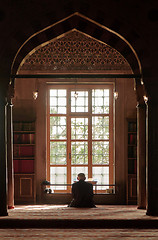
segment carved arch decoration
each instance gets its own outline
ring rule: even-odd
[[[76,29],[110,46],[120,53],[128,62],[134,74],[141,74],[141,65],[137,55],[135,51],[127,40],[115,32],[96,22],[86,17],[79,13],[74,13],[68,17],[32,35],[29,39],[25,41],[18,51],[15,57],[12,65],[11,74],[15,76],[17,72],[20,65],[23,60],[27,55],[27,54],[40,45],[44,44],[46,42],[45,39],[47,39],[47,43],[53,39],[57,38],[66,32]]]
[[[122,70],[128,70],[131,72],[130,66],[126,59],[117,51],[106,44],[98,41],[91,37],[82,33],[75,29],[74,29],[66,33],[56,39],[54,39],[48,43],[44,46],[39,46],[27,55],[21,63],[20,66],[20,70],[31,70],[41,72],[39,71],[50,72],[54,72],[59,71],[63,72],[67,71],[71,72],[72,71],[83,71],[81,72],[89,71]]]

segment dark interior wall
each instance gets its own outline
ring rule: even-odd
[[[157,48],[158,36],[157,31],[158,11],[157,0],[145,1],[144,2],[135,0],[130,2],[122,0],[117,1],[113,0],[106,0],[108,1],[101,0],[97,1],[85,0],[80,1],[80,0],[73,1],[69,0],[56,0],[52,1],[50,0],[42,2],[35,0],[20,1],[18,0],[15,1],[9,0],[7,1],[2,1],[0,7],[0,29],[1,33],[0,44],[0,69],[1,73],[8,77],[4,80],[9,82],[9,76],[11,72],[11,67],[14,59],[19,49],[29,37],[47,27],[67,17],[75,12],[79,12],[89,18],[115,31],[128,40],[138,55],[142,66],[144,80],[148,94],[152,97],[157,97],[156,89],[157,85],[157,81],[154,80],[157,75]],[[82,23],[80,27],[85,30],[88,25]],[[47,35],[42,35],[42,40],[44,43],[47,39]],[[94,35],[99,36],[101,32],[95,31]],[[112,37],[109,41],[109,44],[115,41]],[[26,54],[25,51],[21,53],[23,59]],[[69,26],[63,25],[63,30]]]
[[[106,0],[108,1],[101,0],[97,1],[85,0],[78,0],[74,1],[68,0],[55,0],[53,1],[49,0],[42,2],[35,0],[20,1],[18,0],[15,1],[9,0],[7,1],[2,1],[0,7],[0,29],[1,33],[0,44],[0,70],[2,75],[9,76],[14,58],[19,49],[30,36],[39,31],[57,22],[75,12],[79,12],[97,22],[117,32],[127,39],[138,55],[141,63],[144,79],[148,93],[153,97],[157,97],[156,89],[153,85],[157,87],[157,82],[155,78],[157,74],[157,51],[158,33],[157,35],[158,8],[156,0],[146,1],[139,1],[135,0],[130,2],[122,0],[114,1],[116,0]],[[47,40],[47,36],[42,34],[42,40],[43,42]],[[83,22],[81,28],[84,30],[87,26]],[[94,35],[99,36],[100,32],[95,31]],[[21,52],[23,58],[25,56],[26,52]],[[109,43],[114,41],[115,40],[110,38]],[[67,29],[68,26],[64,25],[63,28]],[[4,80],[9,82],[9,77]]]

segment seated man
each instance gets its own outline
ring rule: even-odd
[[[80,180],[74,183],[73,182],[72,189],[72,196],[73,198],[69,206],[70,207],[80,207],[80,208],[84,207],[89,208],[96,207],[93,201],[93,185],[91,183],[85,182],[85,180],[86,178],[84,173],[79,173],[77,179]]]

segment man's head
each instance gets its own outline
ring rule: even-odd
[[[78,180],[85,180],[86,178],[84,173],[79,173],[77,177]]]

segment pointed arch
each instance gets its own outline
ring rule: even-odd
[[[20,64],[27,54],[32,51],[38,46],[46,43],[45,38],[48,42],[53,39],[56,39],[63,34],[71,30],[76,29],[85,33],[100,41],[109,45],[113,48],[120,52],[123,57],[127,60],[131,67],[134,74],[142,74],[141,64],[138,57],[136,52],[132,46],[124,37],[110,29],[81,14],[77,12],[49,26],[42,30],[37,32],[28,38],[21,46],[16,54],[12,65],[11,74],[15,75],[17,72]]]

